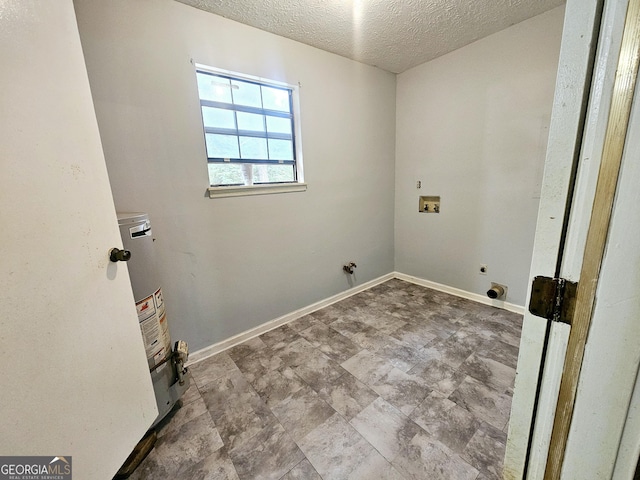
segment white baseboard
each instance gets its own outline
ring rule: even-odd
[[[487,297],[398,272],[392,272],[310,305],[284,315],[222,341],[191,353],[189,357],[188,365],[196,363],[273,329],[309,314],[394,278],[402,280],[484,304],[500,308],[520,314],[524,314],[524,307],[499,300],[492,300]]]
[[[191,353],[190,352],[188,365],[198,362],[266,332],[335,303],[394,278],[394,273],[387,274],[342,292],[267,322],[222,341]]]
[[[523,306],[514,304],[500,300],[496,300],[474,293],[434,282],[417,277],[412,276],[398,272],[394,272],[394,277],[405,281],[430,288],[436,290],[480,303],[492,306],[523,315],[525,310]]]

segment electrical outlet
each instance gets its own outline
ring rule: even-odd
[[[485,264],[480,264],[479,271],[480,274],[482,275],[486,275],[488,271],[488,266]]]

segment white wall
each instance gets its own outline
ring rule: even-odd
[[[494,281],[508,286],[508,302],[524,305],[531,258],[542,174],[558,60],[564,8],[559,7],[399,75],[397,81],[396,125],[395,266],[397,271],[483,295]],[[418,195],[441,195],[441,214],[418,213]],[[488,264],[488,276],[479,275],[479,264]],[[416,189],[416,180],[422,180],[422,189]]]
[[[108,251],[121,242],[71,0],[44,2],[37,0],[5,0],[0,5],[0,172],[0,251],[0,359],[2,366],[0,377],[0,455],[45,455],[72,456],[73,479],[111,479],[155,418],[157,409],[126,267],[109,262]]]
[[[161,263],[161,273],[172,335],[187,340],[193,351],[350,288],[341,268],[345,261],[356,261],[356,285],[393,271],[393,209],[395,129],[395,75],[167,0],[75,0],[76,12],[116,207],[121,211],[149,211]],[[309,185],[308,192],[220,199],[205,198],[208,183],[206,161],[195,78],[191,60],[216,67],[302,85],[300,95],[305,179]]]

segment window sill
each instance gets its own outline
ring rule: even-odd
[[[236,186],[214,187],[209,187],[208,190],[209,198],[217,198],[243,196],[271,194],[298,192],[306,191],[307,183],[292,183],[290,184],[258,185],[248,186]]]

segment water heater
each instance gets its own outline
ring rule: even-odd
[[[165,304],[157,271],[154,240],[149,217],[146,213],[118,213],[118,222],[124,247],[124,251],[112,252],[112,260],[126,260],[128,268],[142,335],[154,388],[159,414],[153,423],[152,428],[166,416],[189,386],[189,376],[185,364],[188,354],[186,343],[181,341],[172,346],[166,314]]]

